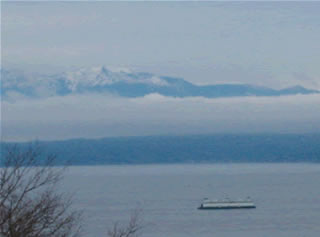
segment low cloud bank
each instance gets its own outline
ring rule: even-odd
[[[12,102],[2,101],[2,140],[11,141],[38,140],[57,140],[83,137],[88,138],[94,138],[112,136],[168,135],[213,133],[320,133],[320,95],[305,95],[274,97],[243,97],[212,99],[199,97],[181,98],[174,98],[153,94],[148,95],[142,98],[124,98],[107,95],[89,95],[74,95],[62,97],[53,97],[40,100],[23,99]]]

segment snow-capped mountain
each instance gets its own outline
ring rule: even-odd
[[[165,96],[180,97],[200,96],[210,98],[240,96],[274,96],[302,94],[320,93],[319,91],[307,89],[301,86],[292,87],[280,90],[244,84],[224,84],[200,86],[188,82],[181,78],[177,78],[164,76],[159,76],[145,72],[136,72],[126,69],[111,69],[103,66],[101,67],[85,68],[61,73],[48,75],[32,73],[28,73],[17,70],[9,70],[1,69],[2,85],[1,95],[4,100],[13,93],[29,97],[38,97],[61,96],[71,94],[94,93],[110,93],[125,97],[141,97],[153,93],[157,93]]]

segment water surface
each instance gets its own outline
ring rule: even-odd
[[[68,171],[64,182],[63,189],[69,192],[75,192],[75,207],[84,210],[84,235],[90,237],[104,237],[108,227],[116,221],[124,222],[128,220],[131,211],[137,207],[142,209],[143,222],[146,226],[143,231],[142,236],[162,237],[180,237],[184,236],[201,237],[217,236],[222,237],[272,236],[283,237],[318,237],[320,232],[320,164],[227,164],[193,165],[150,165],[128,166],[93,166],[71,167]],[[228,210],[196,210],[204,197],[217,199],[228,197],[232,199],[244,198],[248,196],[254,199],[257,209]]]

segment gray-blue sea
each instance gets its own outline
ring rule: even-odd
[[[74,207],[83,210],[83,226],[84,236],[91,237],[101,237],[106,236],[107,229],[115,222],[125,223],[129,218],[131,211],[137,208],[142,210],[142,220],[145,227],[141,232],[142,236],[159,237],[210,237],[214,236],[221,237],[316,237],[320,236],[320,164],[186,164],[182,165],[145,165],[91,166],[71,167],[67,170],[62,189],[75,195]],[[204,197],[218,199],[228,197],[232,199],[239,199],[249,197],[254,201],[257,209],[222,210],[196,210]]]

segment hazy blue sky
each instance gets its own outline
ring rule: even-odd
[[[82,66],[101,65],[124,66],[166,75],[181,76],[192,82],[199,83],[235,82],[261,84],[278,88],[295,84],[304,84],[310,87],[320,88],[320,2],[277,2],[267,3],[245,2],[228,3],[216,2],[53,2],[34,3],[2,3],[2,62],[26,65],[69,66]]]
[[[232,83],[247,83],[280,88],[297,84],[320,90],[320,2],[274,2],[270,3],[242,2],[231,3],[221,2],[44,2],[14,3],[2,2],[1,18],[2,56],[2,66],[41,71],[67,70],[71,67],[102,65],[120,67],[128,67],[138,71],[147,71],[162,75],[178,76],[197,84]],[[262,98],[243,98],[221,99],[190,98],[178,99],[152,95],[137,99],[129,99],[98,95],[92,96],[85,95],[48,98],[44,100],[20,100],[16,102],[2,102],[2,138],[6,140],[53,139],[62,139],[76,137],[96,137],[130,135],[242,132],[262,132],[301,133],[320,132],[320,95]]]

